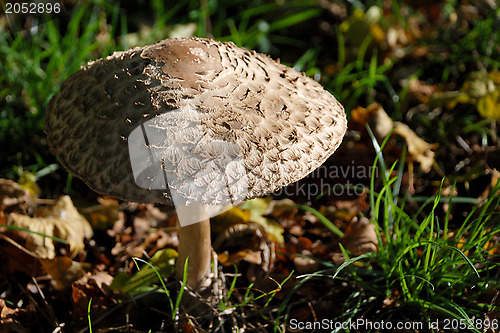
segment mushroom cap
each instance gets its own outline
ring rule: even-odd
[[[317,82],[267,56],[238,47],[234,44],[199,38],[168,39],[149,46],[139,47],[90,62],[63,82],[60,91],[49,101],[45,127],[50,148],[69,172],[80,178],[96,192],[134,202],[173,204],[174,194],[184,198],[186,203],[215,204],[227,204],[227,196],[217,195],[224,186],[237,190],[236,199],[240,200],[263,196],[304,177],[322,164],[339,146],[346,131],[347,123],[342,105]],[[154,157],[151,152],[157,155],[156,164],[150,162],[147,156]],[[213,172],[206,173],[207,164]],[[186,185],[186,179],[192,180]]]

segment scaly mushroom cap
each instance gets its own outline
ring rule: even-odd
[[[45,125],[50,147],[68,171],[80,178],[96,192],[136,202],[173,204],[172,188],[185,197],[187,203],[224,204],[224,198],[217,198],[218,187],[210,185],[221,181],[220,176],[204,172],[201,180],[195,177],[203,163],[212,158],[229,178],[228,163],[216,159],[217,155],[237,161],[234,183],[244,180],[238,198],[251,198],[265,195],[302,178],[322,164],[338,147],[346,130],[346,118],[342,105],[317,82],[267,56],[238,47],[234,44],[199,38],[184,39],[168,39],[155,44],[115,53],[107,58],[90,62],[63,82],[61,89],[50,101]],[[142,129],[142,133],[155,131],[164,139],[153,144],[146,141],[145,146],[162,155],[159,169],[175,175],[173,181],[155,182],[150,172],[142,183],[134,167],[133,151],[128,141]],[[183,180],[187,177],[193,180],[187,186]],[[228,143],[218,149],[216,143]]]

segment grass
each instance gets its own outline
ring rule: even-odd
[[[500,306],[482,302],[481,298],[487,294],[494,294],[500,289],[498,253],[499,244],[493,240],[500,232],[500,216],[498,209],[500,202],[500,182],[495,186],[489,198],[472,210],[461,227],[453,231],[449,230],[450,209],[446,214],[444,220],[440,220],[435,213],[442,201],[441,190],[427,201],[433,203],[430,213],[421,221],[416,214],[410,217],[403,209],[408,198],[399,198],[392,195],[400,190],[402,172],[392,177],[396,162],[387,170],[381,152],[384,144],[378,148],[378,165],[383,170],[382,175],[384,185],[380,191],[376,191],[372,182],[370,191],[371,213],[370,221],[376,226],[379,237],[379,251],[351,258],[341,246],[346,262],[338,267],[330,263],[322,263],[326,268],[313,273],[300,276],[301,281],[287,297],[280,308],[283,322],[289,322],[288,305],[294,294],[310,279],[338,279],[352,286],[352,292],[342,305],[342,314],[333,320],[346,324],[361,318],[375,322],[388,321],[418,321],[429,323],[446,318],[455,318],[466,328],[474,332],[482,332],[480,318],[489,313],[498,313]],[[394,300],[395,304],[385,309],[382,305],[384,301]],[[445,199],[451,206],[455,202],[452,196]],[[362,329],[361,331],[378,331]]]
[[[304,71],[310,76],[319,75],[323,84],[342,100],[347,110],[378,100],[396,118],[402,118],[399,101],[404,99],[405,87],[397,87],[389,78],[394,71],[396,59],[383,61],[383,50],[371,34],[367,34],[360,46],[354,46],[340,28],[331,28],[336,44],[332,45],[317,31],[321,39],[311,45],[309,36],[304,36],[301,30],[313,21],[327,15],[327,9],[319,6],[316,0],[278,2],[202,1],[203,6],[198,6],[198,1],[182,0],[172,7],[156,0],[147,5],[137,2],[138,10],[133,11],[133,6],[122,8],[112,1],[95,0],[83,2],[67,13],[67,17],[57,17],[46,22],[33,32],[17,28],[21,33],[0,33],[0,101],[0,144],[4,149],[1,154],[3,162],[0,172],[8,178],[17,177],[13,166],[23,166],[25,170],[35,172],[55,162],[44,144],[43,124],[45,107],[64,79],[88,61],[133,46],[125,36],[139,33],[140,27],[132,13],[140,19],[153,14],[151,32],[141,39],[141,44],[150,43],[167,36],[175,25],[196,22],[196,36],[214,36],[222,40],[230,40],[239,45],[281,58],[283,62]],[[414,70],[413,74],[422,80],[444,84],[448,81],[462,82],[472,67],[487,70],[498,68],[500,63],[497,48],[499,38],[494,29],[497,20],[496,11],[491,11],[470,30],[461,27],[459,22],[440,27],[439,40],[429,40],[432,36],[422,38],[419,42],[437,46],[446,57],[429,57],[420,70]],[[384,18],[377,23],[383,28],[394,24],[404,26],[406,21],[394,7],[396,21]],[[333,74],[322,73],[324,68],[333,62],[337,67]],[[437,128],[422,116],[417,114],[418,121],[430,128]],[[452,12],[454,1],[445,4],[444,12]],[[435,142],[449,136],[436,133]],[[473,123],[464,124],[461,119],[456,128],[473,125]],[[361,10],[365,10],[370,6],[357,3]],[[484,131],[484,126],[477,126],[477,130]],[[445,124],[448,132],[451,124]]]
[[[219,313],[226,313],[230,310],[239,309],[266,316],[265,308],[275,307],[279,313],[275,316],[273,330],[280,333],[290,320],[290,304],[302,298],[296,295],[306,283],[317,280],[338,280],[348,285],[349,294],[340,305],[342,314],[332,318],[340,328],[361,319],[373,322],[414,322],[425,325],[439,321],[441,326],[449,324],[451,319],[456,319],[459,326],[480,333],[486,322],[482,320],[485,314],[499,312],[499,305],[485,303],[483,298],[500,290],[500,265],[498,261],[498,244],[494,239],[500,232],[500,216],[498,209],[500,202],[500,182],[493,188],[489,197],[478,204],[468,215],[461,227],[455,230],[449,230],[450,209],[442,220],[435,212],[445,203],[451,206],[463,202],[465,198],[443,197],[440,191],[428,199],[412,217],[403,208],[410,197],[396,197],[393,193],[402,193],[401,183],[402,171],[394,174],[394,170],[401,169],[404,162],[395,162],[389,169],[381,152],[387,140],[377,147],[379,153],[375,162],[382,171],[383,187],[377,191],[373,180],[369,193],[372,215],[369,220],[376,226],[378,236],[378,251],[354,257],[339,244],[346,261],[338,267],[331,262],[320,262],[324,268],[311,274],[295,275],[291,273],[272,291],[264,292],[254,288],[254,282],[246,287],[236,287],[240,275],[236,265],[233,276],[227,283],[227,292],[218,305]],[[275,296],[282,290],[282,286],[292,280],[299,280],[282,301],[273,302]],[[319,221],[329,228],[333,226],[332,222],[315,210],[302,206],[300,207],[318,216]],[[430,203],[432,207],[429,213],[420,219],[422,209]],[[171,303],[168,291],[159,273],[155,270]],[[174,309],[178,309],[183,290],[182,287]],[[375,332],[379,330],[365,328],[360,331]],[[385,300],[391,303],[389,307],[382,306]],[[184,271],[184,281],[188,278]],[[263,298],[265,303],[258,303]]]
[[[88,311],[87,309],[88,313],[87,315],[88,319],[88,322],[89,332],[92,333],[92,322],[90,313],[91,311],[91,307],[92,299],[90,299],[88,305]]]
[[[63,16],[47,21],[36,30],[22,30],[19,25],[14,33],[0,29],[0,176],[27,184],[32,174],[43,195],[69,191],[71,179],[50,153],[43,132],[45,107],[64,79],[88,61],[140,44],[148,44],[167,37],[174,31],[194,25],[195,36],[215,38],[266,53],[318,80],[340,100],[350,116],[350,110],[376,102],[382,105],[393,119],[406,122],[427,141],[440,144],[434,170],[428,175],[420,175],[425,189],[411,196],[405,187],[406,151],[394,162],[381,153],[388,140],[379,144],[372,134],[375,164],[381,175],[372,174],[370,186],[367,190],[370,209],[366,216],[376,227],[379,236],[377,252],[354,257],[339,244],[346,263],[336,266],[330,261],[319,261],[321,269],[311,274],[286,274],[274,290],[265,292],[256,289],[253,283],[242,288],[237,267],[227,284],[228,292],[218,305],[218,312],[240,311],[243,315],[251,309],[265,322],[272,323],[272,330],[281,332],[290,321],[294,304],[307,305],[299,292],[309,283],[334,282],[333,291],[342,295],[341,309],[332,320],[346,322],[362,317],[375,321],[457,319],[469,322],[500,311],[497,305],[488,301],[500,287],[497,238],[500,230],[498,183],[486,200],[473,195],[474,182],[485,174],[484,161],[469,154],[451,153],[457,146],[458,137],[476,150],[498,145],[498,123],[491,119],[482,119],[473,105],[458,105],[454,108],[428,103],[423,111],[416,111],[409,82],[415,79],[441,90],[458,90],[474,71],[492,72],[500,68],[500,34],[495,30],[500,12],[498,8],[481,7],[477,13],[457,15],[458,2],[450,0],[441,4],[442,24],[435,24],[423,8],[413,8],[391,0],[392,7],[369,30],[357,41],[349,29],[341,27],[342,20],[349,23],[356,9],[365,13],[373,5],[382,6],[383,1],[351,1],[345,6],[346,14],[336,14],[334,6],[341,2],[300,1],[182,0],[172,5],[159,0],[131,2],[127,5],[105,0],[91,0],[73,7]],[[164,283],[169,274],[167,268],[147,270],[147,282],[132,279],[132,289],[161,282],[161,287],[169,302],[171,320],[176,318],[184,289],[174,290]],[[300,208],[316,216],[338,239],[345,233],[312,206],[301,203]],[[390,29],[410,35],[409,41],[396,43],[392,48],[373,31],[381,31],[385,39]],[[459,209],[464,215],[457,224],[450,208],[443,213],[445,205]],[[289,293],[280,299],[284,283],[294,285]],[[179,291],[175,304],[169,296]],[[455,189],[462,189],[459,195],[453,195]],[[88,324],[91,329],[89,301]],[[411,15],[421,26],[408,19]],[[445,187],[452,191],[443,193]]]
[[[104,2],[89,2],[82,5],[71,12],[68,25],[63,27],[63,23],[51,19],[32,34],[25,30],[15,34],[3,32],[0,35],[0,60],[0,93],[0,143],[3,148],[1,155],[3,161],[0,173],[9,178],[16,178],[12,166],[23,166],[25,170],[35,172],[48,166],[53,160],[45,153],[46,149],[43,128],[46,106],[51,97],[58,89],[61,82],[88,60],[108,54],[114,45],[110,43],[104,46],[97,41],[101,20],[97,8]]]
[[[486,303],[483,299],[485,295],[494,294],[500,287],[498,254],[492,254],[499,245],[493,240],[500,232],[498,207],[500,203],[500,182],[492,191],[491,195],[469,213],[464,224],[456,230],[449,230],[449,210],[442,221],[435,212],[444,203],[455,204],[455,197],[442,198],[440,191],[428,200],[432,205],[430,212],[421,220],[418,213],[411,217],[404,210],[405,201],[412,199],[395,197],[393,193],[402,191],[400,179],[402,172],[392,176],[398,162],[386,169],[382,153],[376,162],[383,171],[384,186],[378,191],[373,187],[369,189],[372,215],[369,220],[376,226],[379,237],[378,251],[354,257],[339,244],[346,261],[338,267],[331,262],[320,262],[324,268],[310,274],[296,275],[291,272],[272,292],[261,292],[252,283],[246,287],[237,287],[238,278],[242,276],[235,265],[235,272],[227,283],[227,293],[219,302],[218,311],[225,313],[235,308],[265,316],[268,306],[275,307],[278,312],[275,316],[273,330],[280,333],[291,320],[290,314],[291,304],[301,299],[297,294],[307,282],[322,280],[336,280],[348,285],[345,289],[351,290],[341,305],[341,315],[332,318],[338,327],[348,327],[348,323],[360,320],[375,322],[414,322],[426,325],[440,321],[439,327],[450,323],[449,319],[456,319],[459,326],[474,332],[482,332],[486,321],[481,321],[485,314],[499,312],[500,306]],[[282,301],[273,302],[275,296],[282,290],[282,286],[292,280],[299,280]],[[328,228],[333,223],[322,216],[321,222]],[[379,330],[364,328],[363,332],[376,332]],[[181,297],[180,293],[175,308],[178,308]],[[381,306],[385,301],[391,302],[389,306]],[[264,303],[259,303],[259,299],[265,299]]]

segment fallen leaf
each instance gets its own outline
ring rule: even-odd
[[[297,239],[303,249],[308,250],[312,247],[312,242],[309,238],[303,237],[298,237],[298,239]]]
[[[500,89],[496,89],[488,94],[480,98],[477,103],[477,108],[480,114],[485,118],[490,118],[495,120],[500,121]]]
[[[297,273],[300,274],[307,274],[312,273],[317,271],[319,267],[319,263],[311,258],[302,256],[295,256],[293,261],[296,268]]]
[[[9,213],[15,211],[21,213],[26,213],[29,207],[32,203],[32,198],[28,190],[24,189],[17,183],[11,180],[7,179],[0,179],[0,211],[5,213]]]
[[[469,80],[467,80],[461,88],[461,92],[467,94],[458,99],[459,102],[466,102],[475,104],[480,114],[485,118],[491,118],[496,120],[500,120],[500,71],[496,71],[491,73],[477,72],[471,73]]]
[[[370,121],[374,116],[378,110],[378,105],[373,104],[365,108],[361,106],[359,106],[351,111],[351,128],[354,122],[354,124],[357,130],[361,130],[367,123],[370,123]]]
[[[432,99],[432,103],[436,105],[446,105],[449,109],[454,108],[457,103],[465,103],[475,105],[478,111],[482,117],[500,120],[500,71],[495,71],[488,73],[478,71],[470,74],[469,79],[465,81],[460,91],[448,91],[437,95]]]
[[[245,210],[249,210],[251,214],[249,221],[259,224],[262,226],[271,238],[274,241],[280,244],[284,243],[283,233],[284,231],[283,227],[277,222],[264,216],[267,212],[271,202],[272,202],[270,198],[255,198],[257,199],[248,200],[239,206]]]
[[[76,317],[83,318],[87,316],[88,306],[89,300],[92,299],[92,306],[98,307],[101,311],[107,309],[113,304],[112,293],[110,286],[114,278],[106,272],[98,272],[92,275],[88,273],[83,276],[72,284],[72,297],[73,307]]]
[[[93,232],[91,227],[87,220],[80,215],[74,206],[69,196],[63,196],[58,199],[54,205],[46,208],[40,208],[37,212],[38,217],[31,217],[15,213],[9,215],[8,223],[12,227],[22,229],[15,232],[22,233],[26,241],[26,247],[38,255],[41,259],[53,259],[56,255],[54,239],[68,244],[73,255],[85,248],[84,239],[92,236]]]
[[[268,234],[261,225],[252,222],[235,225],[227,229],[221,234],[219,234],[213,245],[214,248],[218,254],[218,259],[223,265],[228,266],[244,261],[250,264],[245,273],[248,279],[251,281],[262,279],[268,274],[273,266],[275,257],[274,243],[269,239]]]
[[[416,99],[421,103],[425,104],[429,102],[432,96],[438,92],[439,88],[437,84],[430,85],[426,84],[415,77],[412,77],[408,82],[408,94]]]
[[[4,332],[27,333],[31,331],[25,326],[28,318],[30,318],[34,311],[33,306],[29,306],[25,309],[18,308],[14,309],[9,308],[3,299],[0,299],[0,332]],[[20,324],[24,321],[24,325]]]
[[[15,314],[16,312],[16,310],[8,307],[3,299],[0,299],[0,319],[4,319],[9,317]]]
[[[404,138],[407,144],[408,148],[409,157],[414,160],[420,163],[420,168],[424,173],[428,173],[431,169],[434,162],[435,152],[432,150],[438,147],[434,144],[429,144],[422,139],[405,124],[398,122],[394,122],[386,113],[381,106],[372,106],[377,108],[373,121],[375,124],[375,131],[379,137],[385,137],[390,134],[391,130],[394,128],[394,133]]]
[[[117,200],[108,198],[98,198],[98,203],[100,204],[85,208],[81,210],[82,214],[91,224],[93,228],[103,230],[110,229],[113,225],[119,218],[119,204]]]
[[[373,27],[378,27],[377,23],[382,16],[382,9],[377,6],[371,6],[365,13],[360,9],[355,9],[352,15],[345,20],[341,23],[340,28],[345,35],[345,39],[358,46],[360,46],[368,34],[375,32],[374,38],[380,37],[375,28]]]
[[[347,250],[348,250],[355,256],[370,252],[376,252],[377,250],[378,240],[375,225],[366,218],[362,216],[359,220],[356,218],[349,224],[343,238],[342,237],[341,242]]]
[[[398,304],[399,297],[397,295],[393,295],[393,296],[385,298],[382,304],[382,308],[384,309],[388,309],[395,308]]]
[[[40,189],[37,184],[37,179],[36,175],[31,172],[20,169],[19,174],[19,180],[18,182],[21,187],[29,192],[32,197],[36,197],[40,193]]]
[[[28,276],[37,276],[42,273],[41,266],[35,254],[31,254],[19,245],[10,244],[2,241],[0,244],[0,276],[4,277],[17,272],[21,272]]]
[[[71,286],[72,283],[82,277],[90,268],[92,264],[86,263],[82,263],[76,262],[72,260],[68,257],[61,256],[53,259],[44,259],[40,260],[42,266],[47,274],[49,274],[52,278],[54,287],[58,290],[63,290]]]

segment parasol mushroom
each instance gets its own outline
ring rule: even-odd
[[[96,192],[130,201],[175,205],[180,222],[177,270],[181,275],[185,261],[188,256],[188,286],[199,288],[210,270],[211,251],[209,218],[228,206],[251,198],[263,196],[304,177],[322,164],[338,147],[346,130],[346,118],[342,105],[317,82],[267,56],[238,47],[234,44],[198,38],[164,40],[155,44],[115,53],[109,57],[90,62],[63,82],[61,89],[50,101],[45,126],[50,148],[69,172],[80,178]]]

